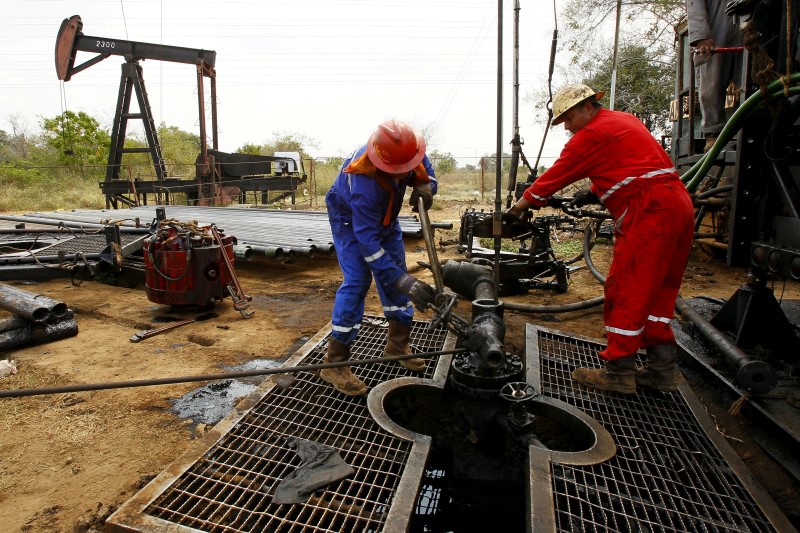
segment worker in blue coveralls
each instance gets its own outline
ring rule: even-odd
[[[420,197],[427,211],[438,188],[435,173],[427,156],[425,139],[407,124],[397,120],[389,120],[379,125],[366,144],[344,161],[342,168],[326,197],[326,202],[335,248],[344,279],[336,294],[332,315],[332,330],[325,362],[342,362],[351,359],[350,347],[357,336],[364,312],[366,296],[374,277],[388,327],[387,344],[384,351],[386,356],[412,354],[409,343],[414,306],[423,311],[436,297],[433,287],[408,274],[405,261],[405,249],[398,217],[407,187],[412,187],[410,203],[415,212]],[[320,377],[341,393],[351,396],[366,395],[367,387],[347,366],[320,370]],[[419,357],[398,361],[403,367],[418,372],[425,369],[427,363]]]

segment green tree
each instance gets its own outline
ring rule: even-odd
[[[496,166],[496,152],[491,154],[484,154],[482,158],[483,160],[483,168],[486,173],[495,172]],[[501,170],[504,175],[509,171],[510,167],[511,159],[511,154],[503,152],[501,160]]]
[[[168,175],[182,177],[195,177],[194,166],[196,159],[201,150],[200,135],[182,130],[175,126],[166,126],[163,122],[159,127],[159,138]]]
[[[669,118],[669,103],[674,93],[675,52],[662,46],[648,47],[628,43],[620,46],[618,51],[615,103],[615,109],[635,114],[653,134],[667,134]],[[612,57],[608,54],[599,53],[582,61],[582,68],[588,75],[583,81],[591,87],[611,87]],[[610,96],[607,92],[606,99]]]
[[[272,155],[276,152],[299,152],[302,159],[307,159],[311,158],[307,151],[308,148],[314,148],[318,145],[315,140],[303,134],[287,132],[274,131],[272,141],[264,144],[258,144],[248,143],[237,149],[237,153],[244,153],[256,155]]]
[[[99,168],[104,168],[107,161],[110,144],[110,134],[101,128],[97,120],[83,112],[75,113],[71,111],[67,111],[51,119],[43,118],[42,123],[43,134],[47,143],[58,151],[58,159],[61,164],[79,173],[82,177],[86,177],[86,171],[94,166],[95,172]]]
[[[674,89],[675,57],[674,40],[675,26],[685,14],[685,0],[652,0],[647,2],[622,2],[620,41],[618,52],[614,108],[632,113],[639,117],[654,134],[664,133],[667,126],[669,103]],[[561,13],[561,43],[559,47],[559,57],[567,56],[557,62],[560,77],[565,80],[554,87],[553,91],[568,83],[585,83],[597,90],[607,91],[604,103],[608,107],[613,66],[613,39],[608,38],[608,28],[614,26],[617,9],[617,0],[599,0],[588,3],[578,0],[569,0]],[[549,98],[548,89],[542,89],[525,96],[540,111],[536,114],[537,122],[544,123],[547,116],[545,105]]]
[[[329,168],[337,171],[342,166],[344,162],[344,158],[340,157],[329,157],[322,160],[315,160],[315,164],[319,167]]]
[[[264,146],[251,143],[246,143],[237,149],[236,152],[239,153],[253,155],[263,155]]]
[[[651,0],[644,2],[629,0],[621,2],[621,31],[628,41],[634,41],[645,47],[667,44],[673,41],[675,25],[685,13],[685,0]],[[568,0],[561,14],[566,30],[562,32],[564,50],[569,52],[576,59],[590,51],[603,47],[607,40],[603,36],[609,27],[613,27],[617,12],[617,0],[596,0],[592,2],[581,0]]]
[[[435,150],[427,154],[432,163],[437,174],[444,174],[454,172],[457,168],[457,162],[454,156],[450,152],[442,153],[437,150]]]

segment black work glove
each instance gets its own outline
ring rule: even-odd
[[[396,283],[397,289],[408,296],[416,308],[420,310],[424,310],[430,305],[434,303],[436,297],[436,293],[433,287],[409,274],[402,274]]]
[[[571,204],[576,207],[581,207],[590,204],[600,204],[600,200],[598,196],[592,191],[588,189],[577,191]]]
[[[510,210],[505,210],[507,211],[502,212],[501,219],[503,223],[508,224],[513,224],[521,221],[521,217],[516,216],[514,213],[510,212]]]
[[[423,206],[426,212],[429,210],[433,202],[433,193],[431,183],[426,183],[414,187],[410,196],[409,203],[413,212],[418,212],[418,199],[423,198]]]
[[[566,201],[564,197],[558,195],[554,195],[547,200],[547,206],[557,208],[561,208]]]

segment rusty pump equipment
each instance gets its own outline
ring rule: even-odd
[[[74,75],[113,55],[124,56],[116,112],[112,130],[105,182],[100,185],[106,197],[106,207],[138,205],[140,196],[146,204],[147,194],[153,194],[159,204],[171,204],[174,192],[185,193],[189,202],[201,205],[213,205],[229,203],[237,197],[241,200],[246,191],[260,191],[263,203],[267,202],[269,191],[287,191],[271,201],[291,196],[293,202],[298,184],[306,179],[305,174],[301,175],[301,162],[292,158],[219,152],[218,147],[218,130],[217,125],[215,51],[147,43],[83,35],[81,16],[75,15],[62,22],[56,41],[55,52],[56,73],[59,79],[66,82]],[[140,61],[145,59],[190,64],[196,66],[200,138],[200,152],[195,163],[197,178],[193,181],[167,177],[167,170],[145,85]],[[120,178],[123,154],[149,152],[154,166],[156,181],[137,181]],[[125,138],[129,119],[142,120],[148,148],[125,148]],[[207,146],[208,133],[206,121],[204,78],[209,78],[211,110],[211,149]],[[77,52],[94,52],[99,55],[75,66]],[[139,113],[130,112],[130,105],[135,92]]]

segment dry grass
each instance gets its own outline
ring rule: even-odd
[[[2,198],[2,210],[12,212],[51,211],[76,208],[101,209],[105,206],[104,199],[97,181],[89,181],[73,180],[68,183],[48,180],[24,184],[0,184],[0,198]]]

